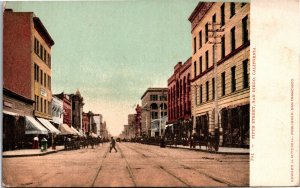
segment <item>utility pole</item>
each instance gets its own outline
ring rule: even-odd
[[[209,44],[213,44],[213,56],[214,74],[214,107],[215,111],[214,116],[214,128],[219,130],[219,126],[218,109],[218,92],[217,88],[218,82],[217,78],[218,78],[217,74],[218,74],[217,70],[216,51],[216,46],[217,44],[221,44],[221,42],[219,42],[216,40],[222,37],[221,35],[217,35],[217,33],[224,32],[224,29],[220,29],[221,25],[220,23],[213,22],[208,24],[212,26],[212,29],[207,31],[212,33],[213,34],[207,37],[209,38],[213,38],[213,41],[209,41]]]

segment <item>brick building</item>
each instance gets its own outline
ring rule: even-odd
[[[250,40],[249,36],[250,5],[247,3],[228,3],[200,2],[189,17],[191,24],[192,42],[192,65],[191,74],[192,114],[194,117],[194,128],[199,136],[206,136],[210,133],[220,135],[220,144],[224,146],[249,146],[249,78]],[[216,67],[214,66],[213,51],[213,44],[210,44],[213,29],[213,23],[218,23],[214,27],[220,31],[225,30],[217,34],[221,36],[215,41],[221,43],[216,45],[215,55]],[[219,119],[215,118],[216,113]]]
[[[189,58],[183,65],[182,62],[177,63],[174,68],[174,72],[172,76],[168,80],[168,120],[167,124],[169,125],[167,129],[172,130],[170,135],[167,136],[173,136],[176,134],[179,138],[183,137],[187,137],[191,135],[192,131],[191,112],[191,108],[190,85],[190,81],[191,75],[190,77],[191,65],[191,58]],[[170,133],[170,131],[167,132]]]
[[[63,101],[63,124],[67,124],[70,128],[72,124],[72,105],[69,95],[65,94],[64,93],[63,91],[62,93],[54,95],[55,96]]]
[[[4,149],[11,149],[23,147],[18,145],[21,137],[36,134],[47,134],[48,130],[44,128],[41,124],[31,116],[39,117],[46,121],[52,119],[52,115],[51,102],[52,98],[51,85],[51,49],[54,44],[54,42],[40,19],[32,12],[14,12],[10,9],[6,9],[3,14],[3,72],[4,116],[3,120],[4,138]]]
[[[82,130],[82,118],[83,108],[84,104],[83,99],[79,90],[77,90],[75,94],[71,94],[69,95],[71,100],[72,106],[72,125],[75,129],[80,130]]]
[[[141,109],[142,107],[141,120],[141,135],[146,135],[151,136],[151,122],[152,122],[168,115],[167,112],[167,102],[168,88],[148,88],[142,96],[141,98],[142,104]],[[155,136],[159,136],[159,130],[155,130]]]

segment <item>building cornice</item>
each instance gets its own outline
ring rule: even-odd
[[[165,92],[163,91],[167,92],[168,90],[168,88],[148,88],[142,96],[141,99],[142,100],[148,92]]]
[[[35,101],[31,99],[27,98],[12,91],[8,89],[4,88],[3,89],[3,94],[13,98],[17,99],[26,103],[31,104],[35,103]]]
[[[212,6],[215,3],[213,2],[199,2],[198,4],[188,19],[191,23],[191,30],[193,31],[194,29],[202,19],[204,16]]]

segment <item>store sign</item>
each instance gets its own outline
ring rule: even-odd
[[[46,97],[47,97],[47,92],[45,88],[41,87],[41,93],[40,91],[41,96]]]

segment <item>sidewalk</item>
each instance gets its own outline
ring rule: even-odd
[[[3,158],[16,157],[22,157],[37,156],[41,156],[49,154],[58,152],[64,150],[64,146],[56,146],[56,150],[51,149],[53,148],[48,148],[47,151],[40,152],[42,151],[39,149],[26,149],[18,150],[8,151],[2,152],[2,154]]]
[[[248,148],[240,148],[224,147],[219,147],[219,148],[218,152],[212,151],[208,151],[205,146],[201,146],[201,150],[198,145],[194,148],[190,148],[189,146],[177,145],[177,147],[176,147],[173,145],[167,145],[166,147],[182,149],[186,149],[198,151],[212,153],[221,154],[225,154],[242,155],[249,155],[249,151],[250,152]]]

